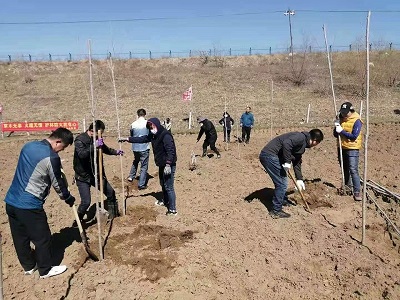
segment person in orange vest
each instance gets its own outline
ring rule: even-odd
[[[337,137],[340,135],[341,139],[343,166],[346,187],[353,192],[353,197],[355,201],[361,201],[362,199],[360,191],[361,191],[360,177],[358,168],[359,160],[359,151],[362,146],[362,140],[361,131],[363,123],[359,114],[354,109],[353,105],[349,102],[346,102],[341,105],[338,118],[335,122],[334,136]],[[340,162],[340,154],[338,154],[339,160]]]

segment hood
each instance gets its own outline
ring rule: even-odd
[[[157,134],[156,135],[158,134],[164,130],[164,128],[161,124],[160,120],[157,118],[151,118],[146,121],[150,123],[151,123],[156,126],[157,130]]]

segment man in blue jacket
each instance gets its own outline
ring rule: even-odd
[[[58,266],[52,266],[51,239],[51,234],[43,206],[52,185],[60,198],[70,206],[74,205],[75,199],[70,193],[62,175],[62,167],[60,158],[58,152],[62,151],[73,143],[73,135],[68,129],[62,128],[58,128],[46,139],[39,141],[33,141],[25,144],[21,150],[14,178],[5,198],[6,208],[15,249],[19,260],[24,270],[24,275],[31,275],[38,269],[41,278],[46,278],[63,273],[68,268],[62,265]],[[35,250],[33,251],[30,245],[30,241],[34,244]]]
[[[252,107],[248,106],[245,113],[243,113],[240,119],[240,125],[242,128],[242,142],[244,142],[247,144],[249,143],[251,132],[251,130],[254,126],[254,117],[252,113],[251,112],[251,108]]]
[[[274,195],[272,200],[273,208],[270,213],[271,217],[276,219],[281,218],[287,218],[291,215],[282,210],[282,206],[288,204],[286,192],[288,185],[287,173],[293,165],[297,181],[297,185],[301,190],[305,190],[305,185],[303,179],[301,167],[302,161],[302,156],[307,148],[311,148],[319,144],[323,139],[323,132],[319,129],[313,129],[308,132],[290,132],[276,137],[269,142],[262,150],[259,157],[260,161],[264,168],[271,178],[275,187]]]
[[[156,205],[162,206],[166,206],[168,210],[166,214],[172,216],[177,214],[176,205],[176,196],[174,188],[174,178],[176,170],[176,160],[177,162],[176,148],[172,134],[162,126],[158,118],[150,118],[147,122],[147,128],[150,132],[147,136],[120,138],[118,142],[141,143],[151,142],[156,166],[159,168],[159,179],[161,187],[162,187],[163,199],[156,202]]]

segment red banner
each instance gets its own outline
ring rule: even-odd
[[[1,122],[1,132],[22,131],[51,131],[56,129],[62,127],[66,128],[70,130],[79,130],[79,121],[59,121],[57,122]]]
[[[192,86],[190,86],[189,89],[188,89],[183,93],[182,98],[183,101],[191,101],[192,99],[193,92],[192,91]]]

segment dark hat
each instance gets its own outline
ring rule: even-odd
[[[351,111],[355,111],[353,107],[352,103],[348,102],[346,102],[342,104],[340,108],[340,114],[344,117]]]
[[[197,118],[197,122],[199,123],[204,121],[205,119],[205,118],[200,116],[198,117]]]

